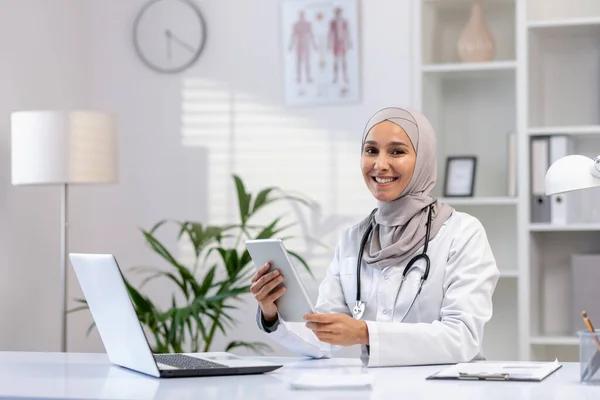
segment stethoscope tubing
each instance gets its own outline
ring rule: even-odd
[[[395,305],[404,282],[407,276],[417,261],[423,259],[425,262],[425,268],[422,274],[417,292],[410,304],[402,319],[404,319],[414,304],[421,291],[423,284],[427,280],[430,270],[430,259],[427,253],[430,236],[432,217],[432,205],[429,205],[425,241],[422,253],[413,257],[404,268],[400,285],[395,297],[394,306],[394,311],[392,314],[392,319],[395,313]],[[357,263],[356,284],[356,304],[352,312],[355,319],[361,319],[365,310],[365,306],[361,299],[361,272],[364,248],[369,237],[372,232],[374,215],[377,210],[376,208],[370,215],[369,220],[369,224],[361,239]]]

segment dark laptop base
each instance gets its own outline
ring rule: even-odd
[[[166,370],[160,370],[160,374],[161,378],[193,377],[225,376],[232,375],[246,375],[267,373],[282,367],[282,365],[275,365],[271,366],[243,367],[212,368],[202,369],[188,369]]]
[[[266,373],[281,368],[283,365],[273,365],[271,366],[243,367],[211,368],[203,369],[188,369],[166,370],[159,370],[160,374],[160,378],[172,378],[195,377],[227,376],[232,375],[253,375]],[[140,371],[128,368],[124,366],[116,366],[124,369],[156,378],[156,377],[144,373]]]

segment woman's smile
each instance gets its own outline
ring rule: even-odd
[[[379,186],[387,186],[394,182],[399,178],[396,177],[373,177],[373,181]]]

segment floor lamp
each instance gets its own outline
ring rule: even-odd
[[[90,184],[115,183],[118,178],[116,116],[99,112],[83,111],[22,111],[11,113],[11,129],[12,185],[61,185],[61,262],[60,266],[61,286],[61,351],[66,352],[68,288],[67,274],[68,218],[68,186],[74,184]]]

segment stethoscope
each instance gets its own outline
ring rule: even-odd
[[[432,205],[429,205],[428,216],[426,227],[426,234],[423,252],[413,257],[408,263],[404,269],[400,286],[396,295],[395,305],[403,284],[408,274],[416,262],[422,259],[425,261],[425,270],[421,274],[421,278],[417,292],[404,315],[403,319],[409,312],[421,291],[423,285],[428,277],[430,269],[430,259],[427,254],[427,250],[430,236],[430,231],[432,219]],[[374,215],[377,210],[376,208],[371,214],[369,220],[369,224],[361,240],[357,264],[356,291],[356,303],[352,310],[353,317],[358,320],[362,319],[365,312],[366,307],[365,303],[361,300],[361,268],[364,248],[373,228],[373,221]]]

